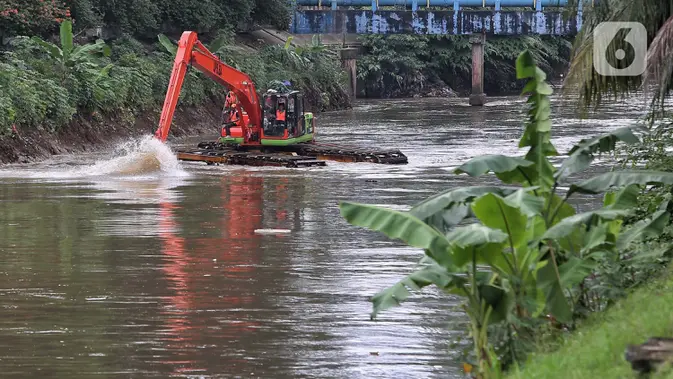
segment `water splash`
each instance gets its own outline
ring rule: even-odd
[[[168,146],[152,136],[148,135],[141,138],[129,141],[118,146],[112,153],[112,159],[106,159],[100,160],[91,166],[80,169],[84,174],[91,175],[109,175],[132,176],[151,174],[160,172],[172,176],[186,176],[187,174],[181,167],[177,158]]]
[[[149,135],[127,141],[117,146],[111,151],[102,151],[94,155],[80,154],[71,156],[71,161],[60,159],[55,162],[45,162],[35,165],[10,165],[0,171],[0,177],[31,179],[65,179],[94,178],[139,178],[176,177],[185,177],[190,175],[181,166],[176,156],[170,147],[150,135]]]

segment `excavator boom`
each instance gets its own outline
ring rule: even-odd
[[[224,123],[223,134],[216,142],[199,143],[198,150],[178,151],[178,160],[205,162],[209,164],[236,164],[262,166],[304,167],[325,165],[324,159],[353,162],[368,162],[388,164],[407,164],[407,157],[398,150],[385,150],[365,148],[351,148],[344,146],[319,144],[314,141],[315,119],[312,112],[304,111],[303,98],[298,91],[281,92],[269,89],[264,96],[264,117],[261,103],[253,82],[247,75],[224,63],[199,41],[195,32],[185,31],[180,38],[160,120],[155,136],[163,142],[167,140],[176,107],[188,67],[192,66],[231,91],[236,96],[228,96],[223,112],[222,119]],[[232,121],[237,126],[231,129]]]
[[[244,144],[249,145],[260,144],[260,134],[262,123],[261,107],[253,81],[247,75],[224,63],[214,54],[209,51],[198,39],[196,32],[187,31],[182,34],[179,42],[160,120],[155,136],[162,141],[166,141],[187,69],[191,65],[212,79],[233,91],[239,100],[243,108],[249,115],[250,125],[242,125],[243,131]]]

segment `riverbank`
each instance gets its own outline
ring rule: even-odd
[[[105,42],[79,39],[73,35],[70,22],[66,21],[61,24],[60,38],[54,37],[45,41],[36,37],[15,37],[11,39],[0,59],[0,88],[7,89],[0,92],[0,163],[25,162],[43,158],[50,155],[91,150],[121,139],[154,132],[157,127],[173,65],[175,40],[166,37],[159,38],[152,44],[141,42],[127,35]],[[291,88],[303,92],[307,110],[317,113],[351,107],[351,101],[346,90],[346,74],[322,45],[299,48],[277,45],[252,47],[238,42],[232,32],[223,32],[213,39],[203,42],[226,63],[249,75],[255,84],[259,95],[269,88],[276,88],[289,80]],[[186,75],[174,117],[171,136],[194,135],[217,131],[221,109],[227,89],[193,68]]]
[[[30,128],[15,127],[10,133],[0,136],[0,163],[31,163],[41,161],[55,155],[72,154],[109,149],[129,139],[155,133],[157,128],[160,112],[155,111],[146,113],[138,117],[131,123],[122,117],[95,118],[90,116],[78,115],[65,127],[51,133]],[[171,130],[171,139],[202,135],[214,135],[218,133],[219,119],[215,116],[220,109],[220,104],[212,103],[198,107],[189,107],[181,109],[175,113]]]
[[[559,344],[558,349],[550,353],[539,353],[532,356],[521,371],[511,373],[507,378],[513,379],[534,378],[538,379],[569,378],[638,378],[637,372],[632,369],[630,364],[625,358],[625,352],[628,345],[640,345],[652,337],[672,338],[673,334],[673,313],[670,306],[673,302],[673,272],[669,269],[664,275],[651,281],[634,291],[626,298],[618,302],[610,309],[604,312],[593,314],[573,333],[565,337]],[[671,378],[671,371],[653,374],[648,378]],[[550,346],[540,346],[540,351],[550,350]]]
[[[635,378],[640,377],[626,357],[627,346],[644,344],[649,338],[673,338],[673,313],[670,308],[673,297],[673,267],[670,263],[672,257],[673,225],[669,216],[671,209],[670,197],[671,185],[662,185],[656,187],[635,189],[625,203],[630,213],[624,220],[622,226],[624,230],[616,241],[619,248],[618,255],[613,258],[595,257],[590,277],[584,280],[580,289],[573,296],[578,299],[573,314],[574,323],[567,329],[558,329],[553,323],[543,325],[535,330],[531,351],[527,358],[519,361],[517,367],[511,364],[505,378],[583,378],[604,377]],[[673,134],[666,129],[656,133],[643,135],[640,143],[618,148],[624,160],[615,164],[616,172],[625,169],[641,169],[667,173],[672,171],[669,147],[673,141]],[[648,378],[672,378],[671,370],[651,374]],[[642,236],[628,244],[620,243],[635,234],[644,232]]]
[[[552,107],[552,89],[530,52],[524,51],[517,61],[517,77],[526,78],[526,116],[518,147],[531,147],[525,158],[499,155],[493,151],[466,159],[453,173],[482,178],[463,187],[451,189],[414,204],[406,214],[385,206],[362,204],[360,198],[340,203],[341,215],[354,226],[366,228],[425,251],[426,255],[410,274],[372,296],[372,320],[377,318],[426,286],[434,286],[442,292],[457,295],[470,322],[466,331],[472,339],[472,351],[463,356],[465,370],[480,378],[500,378],[503,371],[509,371],[535,352],[538,342],[550,337],[576,338],[583,332],[571,333],[588,318],[608,312],[633,288],[649,283],[669,265],[671,247],[670,188],[649,187],[645,185],[673,186],[673,173],[643,170],[638,164],[644,161],[651,170],[655,166],[656,135],[646,135],[640,140],[634,125],[617,129],[610,123],[605,124],[608,130],[599,132],[600,122],[590,122],[591,133],[581,140],[573,134],[574,148],[558,149],[552,141],[568,134],[569,124],[560,122]],[[632,170],[617,169],[599,174],[588,172],[596,155],[615,152],[619,142],[629,145],[628,162]],[[473,186],[486,184],[483,174],[495,173],[503,188]],[[562,163],[553,165],[547,156],[557,156],[564,151],[570,151]],[[510,193],[512,184],[519,184],[522,192]],[[552,132],[552,124],[564,126]],[[577,200],[589,202],[587,209]],[[602,342],[612,346],[613,341],[608,339]],[[589,195],[580,200],[578,194]]]

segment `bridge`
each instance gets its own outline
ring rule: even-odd
[[[569,6],[568,0],[292,0],[294,9],[290,29],[292,34],[340,34],[344,33],[367,34],[392,34],[396,33],[456,35],[486,32],[493,35],[522,35],[526,34],[549,35],[574,35],[581,27],[584,1],[591,5],[595,2],[591,0],[578,1],[577,6]],[[570,17],[570,12],[575,13],[574,17]]]
[[[484,44],[487,35],[515,36],[520,35],[541,35],[574,36],[581,29],[584,9],[592,7],[597,0],[493,0],[290,0],[293,8],[289,32],[296,35],[311,34],[337,35],[368,34],[383,34],[465,35],[471,37],[473,69],[471,105],[484,105],[486,96],[483,92],[483,68]],[[356,77],[355,72],[356,49],[341,49],[342,60],[350,75],[351,96],[355,96]]]

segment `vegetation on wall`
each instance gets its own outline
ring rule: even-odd
[[[462,93],[468,93],[471,88],[472,50],[468,36],[398,35],[371,35],[360,37],[365,53],[358,61],[358,75],[361,80],[362,94],[369,97],[387,97],[410,96],[423,93],[429,88],[447,86]],[[554,76],[564,73],[567,68],[571,44],[567,39],[557,37],[537,36],[527,36],[513,37],[488,37],[485,46],[485,93],[490,94],[497,94],[521,89],[516,79],[515,62],[519,53],[524,50],[529,50],[542,69]]]

